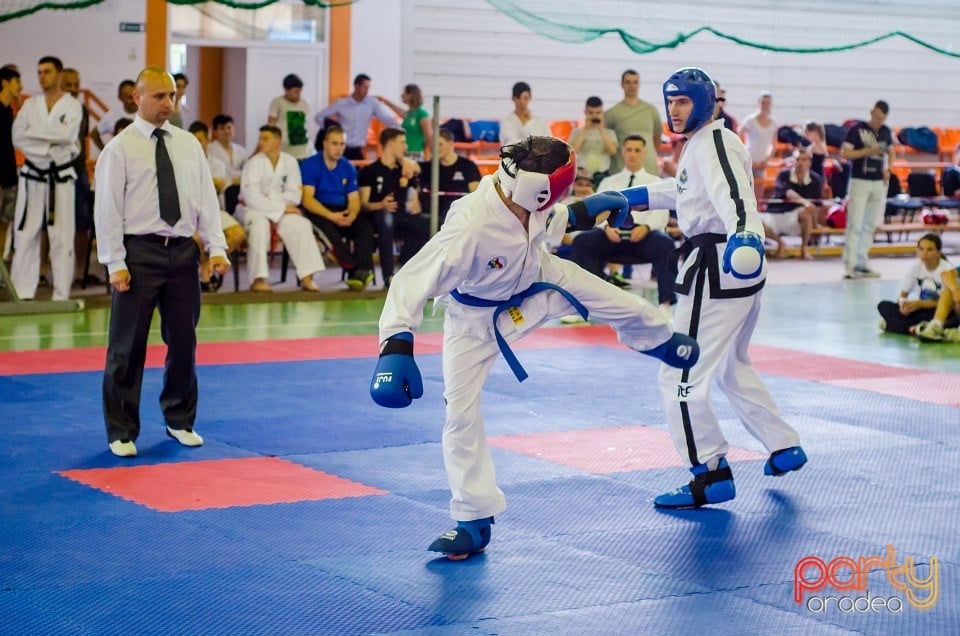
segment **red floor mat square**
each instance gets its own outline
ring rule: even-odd
[[[595,474],[605,474],[671,467],[682,467],[686,465],[677,452],[668,431],[645,426],[637,426],[504,436],[489,438],[489,444],[494,447],[505,449]],[[727,456],[730,461],[763,459],[764,455],[743,449],[731,448]]]
[[[960,406],[960,376],[953,374],[923,373],[919,372],[907,377],[833,380],[828,383],[847,388],[860,389],[882,394],[907,398],[935,404]]]
[[[61,476],[161,512],[172,512],[342,498],[387,494],[382,490],[271,456],[247,458],[212,460],[151,465],[59,471]]]

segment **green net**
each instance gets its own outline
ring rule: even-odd
[[[587,3],[578,2],[565,5],[554,0],[485,0],[493,7],[531,31],[553,40],[570,43],[585,43],[609,34],[617,36],[635,53],[646,54],[665,49],[673,49],[704,32],[742,46],[774,52],[802,54],[830,53],[861,48],[893,38],[902,38],[940,54],[960,59],[960,52],[933,44],[899,29],[857,41],[838,44],[828,43],[812,45],[808,42],[817,34],[799,33],[788,25],[781,25],[785,30],[772,29],[775,35],[787,41],[791,35],[796,35],[808,43],[804,46],[757,40],[729,33],[710,26],[701,26],[665,39],[658,40],[646,39],[631,32],[636,26],[627,29],[615,23],[616,8],[624,9],[624,3],[606,3],[612,11],[597,11],[598,0]],[[631,25],[637,25],[654,33],[664,33],[664,24],[672,24],[670,18],[671,6],[663,3],[656,15],[649,19],[637,18],[630,20]]]
[[[45,9],[81,9],[94,5],[101,4],[105,0],[3,0],[0,4],[0,22],[11,20],[23,17]],[[170,4],[187,5],[198,5],[208,2],[241,9],[259,9],[275,3],[278,0],[167,0]],[[300,0],[305,5],[326,8],[352,4],[359,0]]]

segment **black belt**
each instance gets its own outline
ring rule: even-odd
[[[26,159],[23,168],[20,173],[25,179],[47,183],[48,189],[47,198],[47,214],[42,225],[43,227],[55,225],[56,197],[56,184],[69,182],[75,178],[70,176],[61,177],[60,172],[71,167],[73,162],[59,165],[52,161],[49,164],[49,168],[45,169],[40,168]],[[26,218],[26,209],[23,218],[18,226],[18,230],[23,230]]]
[[[124,240],[131,239],[136,239],[148,242],[161,244],[165,246],[177,246],[193,240],[192,237],[174,236],[168,236],[156,234],[143,234],[139,235],[124,235]]]

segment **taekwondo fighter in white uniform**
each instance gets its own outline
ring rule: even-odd
[[[272,291],[266,280],[269,273],[268,254],[270,247],[270,222],[274,222],[279,236],[287,250],[301,280],[301,288],[308,291],[318,291],[312,278],[314,274],[326,268],[314,237],[311,223],[298,208],[302,196],[299,164],[294,157],[281,151],[282,133],[278,127],[269,125],[260,128],[258,152],[245,163],[241,179],[241,201],[235,213],[247,232],[247,269],[252,291]]]
[[[502,353],[520,381],[527,376],[507,345],[549,320],[576,312],[612,326],[624,345],[684,368],[696,362],[698,344],[689,337],[673,333],[666,316],[648,302],[597,278],[568,260],[558,258],[544,250],[544,241],[558,242],[571,219],[580,230],[592,227],[599,212],[616,210],[615,226],[620,226],[630,213],[624,196],[617,192],[590,197],[569,207],[554,205],[565,193],[575,177],[575,155],[568,145],[552,137],[532,137],[501,149],[499,172],[483,179],[477,190],[453,203],[442,229],[395,275],[380,320],[381,355],[371,384],[371,395],[380,406],[404,407],[423,395],[422,379],[413,358],[413,334],[421,323],[426,302],[433,297],[445,308],[442,359],[446,413],[442,437],[444,463],[451,492],[450,513],[458,525],[433,542],[429,549],[457,560],[484,549],[489,541],[493,516],[506,508],[504,493],[498,488],[480,409],[481,390],[498,353]]]
[[[702,349],[698,363],[685,370],[662,365],[660,375],[661,394],[675,446],[691,467],[693,479],[687,484],[655,498],[655,506],[663,508],[694,508],[735,498],[733,477],[725,456],[729,449],[709,400],[709,387],[715,378],[745,428],[765,446],[770,455],[764,467],[764,474],[776,476],[801,468],[807,460],[796,431],[780,417],[776,404],[749,361],[748,346],[760,312],[761,291],[766,277],[763,230],[752,185],[752,161],[739,137],[725,128],[723,120],[713,120],[717,92],[711,78],[700,68],[686,68],[676,71],[662,86],[670,131],[687,137],[679,162],[676,180],[668,180],[666,188],[659,184],[622,191],[630,204],[677,210],[678,223],[690,250],[677,276],[678,302],[674,319],[675,329],[696,339]]]
[[[63,67],[59,59],[45,56],[38,64],[38,77],[43,93],[25,100],[12,126],[12,143],[24,154],[26,160],[20,172],[13,239],[14,251],[11,267],[11,277],[18,295],[23,299],[34,299],[40,275],[42,231],[46,230],[49,239],[51,268],[53,280],[53,300],[68,300],[74,275],[75,197],[75,171],[72,164],[79,152],[78,134],[83,112],[80,102],[60,89],[60,73]]]

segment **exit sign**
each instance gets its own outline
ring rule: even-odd
[[[119,22],[119,32],[138,33],[145,31],[145,24],[142,22]]]

